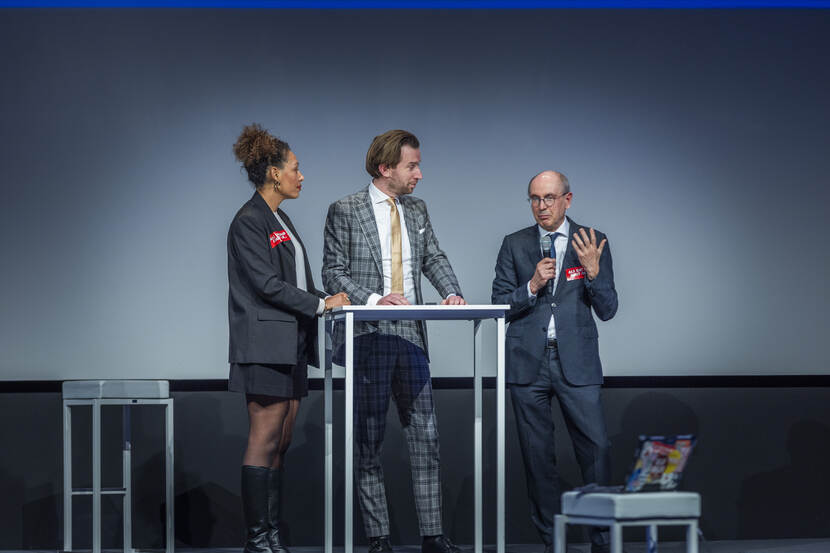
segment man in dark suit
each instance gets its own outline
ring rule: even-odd
[[[506,381],[510,389],[526,473],[532,520],[541,535],[547,553],[553,549],[554,515],[558,512],[561,494],[555,459],[554,430],[551,418],[551,398],[557,396],[585,483],[607,484],[610,477],[609,444],[600,396],[602,372],[598,349],[598,334],[592,311],[602,320],[609,320],[617,311],[617,295],[614,284],[611,254],[604,234],[578,224],[565,216],[573,198],[567,178],[559,172],[545,171],[530,179],[528,197],[536,224],[506,236],[499,252],[492,289],[492,303],[511,305],[507,315],[509,325],[506,335]],[[592,553],[609,551],[608,532],[593,528],[591,532]]]
[[[421,178],[419,141],[413,134],[402,130],[392,130],[375,137],[367,153],[366,168],[372,179],[367,187],[332,204],[326,218],[323,269],[323,287],[332,294],[346,292],[354,305],[402,305],[423,303],[420,275],[425,275],[442,296],[444,304],[464,304],[459,284],[446,256],[439,246],[424,201],[410,195]],[[355,372],[357,472],[358,498],[371,553],[388,553],[392,551],[383,472],[380,458],[390,397],[394,398],[409,450],[414,495],[424,553],[455,553],[459,549],[443,536],[438,432],[432,397],[427,351],[427,335],[423,321],[356,322],[354,364]],[[342,350],[343,326],[337,324],[333,339],[335,350]]]

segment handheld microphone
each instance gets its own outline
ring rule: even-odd
[[[546,257],[550,257],[551,250],[552,246],[552,242],[551,238],[549,234],[544,234],[540,239],[540,243],[543,254]]]
[[[544,257],[551,257],[555,259],[555,249],[552,242],[550,234],[544,234],[540,239],[540,243],[543,253]],[[553,293],[553,283],[551,278],[546,284],[548,293],[552,295]]]

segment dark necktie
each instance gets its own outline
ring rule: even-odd
[[[548,234],[551,240],[550,244],[551,244],[548,254],[556,263],[556,258],[555,239],[562,233],[553,232]],[[553,278],[548,281],[547,286],[547,290],[550,295],[554,295],[554,285],[555,283],[556,273]]]

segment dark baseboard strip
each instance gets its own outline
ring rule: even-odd
[[[606,377],[603,387],[608,388],[777,388],[812,387],[830,387],[830,373],[821,375],[739,375],[675,376],[638,376]]]
[[[640,388],[648,389],[663,388],[782,388],[805,387],[830,387],[830,375],[766,375],[760,376],[725,375],[721,376],[636,376],[606,377],[603,387],[610,389],[621,388],[625,389]],[[50,380],[48,381],[0,381],[0,393],[61,393],[61,381]],[[191,380],[170,380],[170,387],[172,392],[214,392],[227,390],[227,379],[213,379]],[[473,381],[471,377],[437,377],[432,380],[433,389],[473,389]],[[321,379],[310,379],[308,389],[317,391],[322,390],[325,382]],[[484,377],[483,388],[494,389],[496,382],[495,377]],[[334,381],[334,390],[343,390],[344,380],[341,378]]]
[[[61,393],[61,381],[0,381],[0,393]]]

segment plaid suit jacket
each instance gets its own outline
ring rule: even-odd
[[[354,305],[365,305],[372,292],[384,296],[381,249],[378,231],[368,187],[331,204],[327,215],[324,234],[324,254],[322,274],[323,287],[330,295],[345,291]],[[425,275],[443,298],[451,294],[462,295],[457,279],[445,254],[440,248],[434,233],[424,200],[409,195],[399,197],[411,247],[414,290],[417,303],[422,304],[421,275]],[[376,332],[401,336],[427,351],[426,327],[423,321],[376,321],[355,323],[355,336]],[[336,325],[333,339],[335,352],[344,343],[344,325]]]

